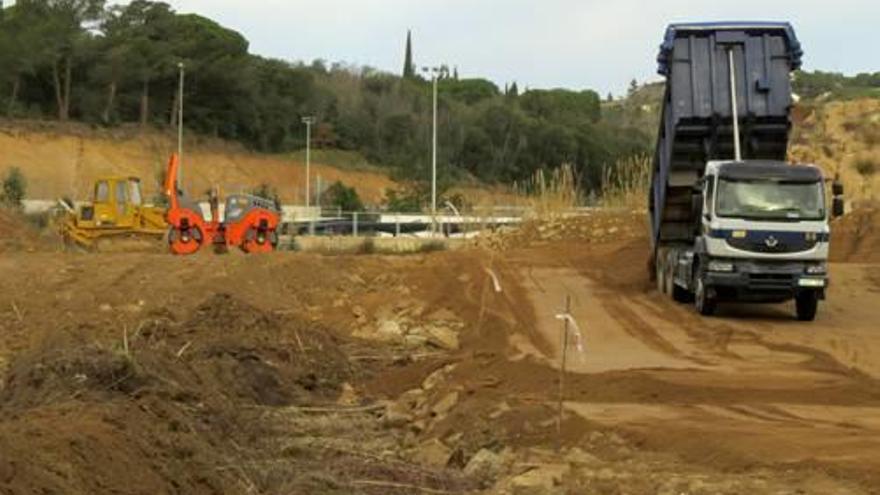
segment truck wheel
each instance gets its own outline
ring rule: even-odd
[[[687,303],[692,302],[692,295],[685,289],[677,285],[673,284],[672,291],[672,299],[679,303]]]
[[[666,264],[666,268],[664,272],[664,278],[665,286],[664,293],[668,295],[674,299],[674,286],[675,288],[674,278],[675,276],[672,263],[668,262]]]
[[[696,280],[695,297],[695,306],[698,313],[704,316],[711,316],[715,313],[716,307],[716,300],[708,295],[708,289],[705,284],[701,275],[698,275]]]
[[[657,289],[660,294],[666,294],[666,283],[665,268],[662,263],[659,258],[655,263],[655,274]]]
[[[814,291],[808,291],[797,294],[796,301],[796,311],[798,320],[807,322],[814,321],[817,313],[819,299],[818,294]]]

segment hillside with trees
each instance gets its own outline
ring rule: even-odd
[[[305,147],[302,115],[317,116],[313,145],[320,148],[358,151],[371,162],[388,168],[394,177],[403,181],[425,178],[430,164],[431,120],[431,82],[417,72],[412,45],[408,43],[405,67],[399,76],[370,68],[320,61],[305,63],[269,59],[250,53],[247,38],[201,15],[176,13],[167,3],[136,0],[126,5],[111,5],[102,0],[20,0],[0,13],[0,113],[11,119],[77,121],[100,127],[135,125],[161,130],[175,128],[179,62],[186,65],[186,130],[190,132],[240,142],[251,150],[275,153],[295,151]],[[502,89],[488,79],[464,79],[446,68],[439,76],[439,170],[444,185],[471,178],[490,183],[508,183],[532,176],[538,170],[572,164],[585,191],[600,189],[604,169],[626,156],[649,151],[652,135],[620,118],[605,118],[598,93],[590,90],[520,90],[515,83]]]

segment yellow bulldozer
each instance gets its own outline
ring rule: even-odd
[[[144,205],[140,179],[133,177],[106,177],[97,179],[94,185],[92,201],[78,208],[69,201],[61,200],[61,204],[66,211],[60,222],[62,235],[66,244],[90,250],[103,250],[104,241],[120,239],[142,241],[161,246],[157,241],[162,239],[168,231],[164,208]]]

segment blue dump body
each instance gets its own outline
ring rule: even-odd
[[[660,74],[666,76],[666,87],[653,169],[649,208],[654,251],[661,245],[693,242],[696,222],[691,204],[693,187],[702,176],[707,162],[711,160],[729,160],[734,158],[733,124],[730,87],[729,50],[733,53],[736,83],[737,106],[743,159],[785,160],[791,126],[790,113],[792,98],[790,74],[801,66],[802,49],[789,23],[736,22],[717,23],[674,24],[668,27],[658,58]]]

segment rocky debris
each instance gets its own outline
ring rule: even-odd
[[[409,348],[416,349],[426,347],[429,343],[429,338],[425,336],[417,334],[409,334],[404,337],[404,345]]]
[[[397,401],[401,406],[410,411],[422,409],[427,401],[427,397],[423,389],[413,389],[406,392],[399,397]]]
[[[349,407],[358,405],[360,402],[360,398],[358,394],[354,388],[351,384],[346,382],[342,385],[342,389],[338,399],[337,400],[337,404],[341,406],[345,406]]]
[[[385,305],[374,312],[372,325],[363,307],[357,305],[352,308],[355,323],[352,333],[354,337],[388,343],[401,344],[410,349],[430,347],[453,352],[460,349],[459,333],[465,328],[464,322],[453,312],[445,308],[438,309],[426,317],[421,317],[425,312],[424,303],[404,300],[392,305]]]
[[[480,449],[468,462],[464,469],[464,473],[469,477],[480,480],[493,481],[502,473],[505,468],[506,461],[504,455],[496,453],[488,449]]]
[[[447,327],[439,326],[429,327],[427,332],[428,334],[427,339],[428,343],[435,346],[448,351],[457,351],[460,347],[458,333]]]
[[[563,478],[570,473],[570,467],[563,464],[548,464],[538,466],[523,473],[509,479],[505,484],[511,494],[518,495],[548,495],[552,493],[557,493],[556,488],[563,483]]]
[[[644,235],[644,213],[636,211],[624,212],[607,211],[573,215],[563,215],[546,218],[533,219],[525,222],[516,228],[507,228],[476,238],[477,244],[481,247],[497,250],[505,250],[527,246],[536,243],[563,241],[576,241],[589,244],[600,244],[625,239],[629,239]]]
[[[458,403],[459,399],[459,391],[452,391],[442,397],[439,401],[435,403],[431,410],[432,415],[439,418],[445,417]]]
[[[398,401],[389,401],[385,404],[385,408],[383,418],[383,423],[386,427],[393,428],[401,428],[406,426],[414,420],[409,408],[408,409],[405,405]]]
[[[447,465],[453,452],[442,442],[437,439],[432,439],[423,443],[416,448],[412,456],[412,460],[422,465],[440,468],[445,468]]]
[[[601,465],[602,461],[595,456],[578,447],[574,447],[567,452],[565,456],[566,461],[573,466],[594,466]]]
[[[404,337],[405,333],[399,322],[392,320],[385,320],[380,322],[377,329],[377,334],[380,340],[395,341],[400,340]]]
[[[431,390],[446,379],[447,375],[451,373],[455,369],[456,365],[455,364],[451,364],[437,370],[426,377],[422,384],[422,388],[427,391]]]
[[[366,313],[363,307],[357,305],[352,307],[352,313],[356,321],[359,325],[363,325],[367,323],[368,320],[366,316]]]

